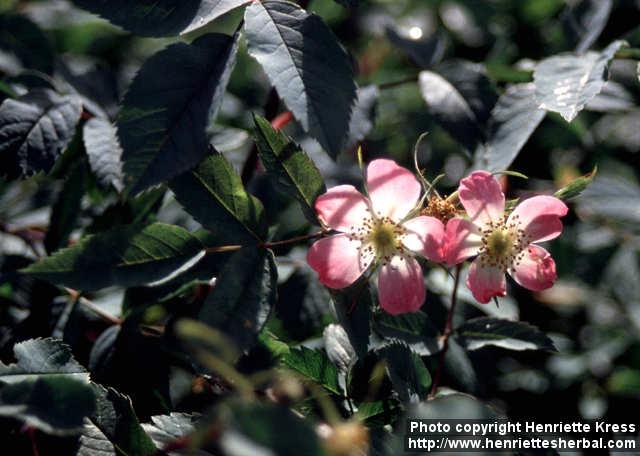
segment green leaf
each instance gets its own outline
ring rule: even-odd
[[[407,345],[400,343],[391,343],[378,350],[378,355],[386,362],[386,369],[393,386],[401,401],[406,402],[418,402],[427,395],[431,382],[431,378],[430,374],[419,355],[413,352]]]
[[[368,284],[364,283],[359,283],[347,289],[337,290],[331,290],[331,299],[339,322],[343,327],[347,333],[350,343],[354,348],[358,357],[362,359],[366,356],[369,347],[371,328],[371,310],[373,306],[371,290]]]
[[[143,227],[138,225],[118,227],[110,231],[86,237],[73,246],[62,250],[33,264],[22,271],[47,281],[85,291],[91,291],[114,285],[125,287],[167,280],[190,267],[202,258],[204,251],[202,245],[198,239],[180,227],[158,223]]]
[[[289,368],[297,372],[307,379],[315,382],[322,386],[329,391],[342,397],[343,393],[338,382],[338,371],[335,365],[330,361],[328,357],[323,351],[315,349],[310,349],[302,346],[299,348],[292,348],[282,359],[282,363]]]
[[[126,0],[72,0],[75,4],[96,14],[125,29],[138,35],[155,37],[176,35],[188,33],[205,25],[235,8],[249,2],[249,0],[138,0],[134,1]]]
[[[275,130],[267,120],[259,116],[253,116],[256,127],[256,142],[261,160],[270,175],[280,190],[293,196],[298,200],[306,217],[312,223],[318,224],[314,204],[317,197],[327,191],[323,179],[315,164],[301,148],[282,132]]]
[[[419,88],[431,114],[440,125],[457,141],[469,151],[474,151],[476,147],[484,138],[475,114],[469,104],[457,89],[448,81],[439,74],[426,70],[419,73]]]
[[[10,384],[0,387],[0,416],[20,419],[30,425],[50,434],[60,435],[77,434],[82,429],[84,417],[93,412],[95,405],[95,398],[89,385],[83,381],[79,381],[69,377],[45,375],[33,380],[27,380]]]
[[[343,147],[347,136],[353,103],[356,97],[356,85],[353,79],[353,69],[348,55],[340,45],[335,36],[319,16],[307,12],[292,2],[273,0],[253,3],[245,10],[245,31],[249,53],[259,62],[280,96],[307,133],[314,137],[331,156],[336,157]]]
[[[423,356],[432,355],[439,352],[441,348],[439,342],[439,333],[427,315],[422,312],[416,312],[393,316],[385,312],[381,312],[374,316],[374,330],[386,339],[392,341],[397,341],[405,343],[415,352]]]
[[[497,319],[489,317],[482,317],[469,320],[456,330],[458,339],[467,350],[475,350],[490,345],[517,351],[528,350],[539,350],[556,351],[554,344],[547,336],[534,326],[524,322]]]
[[[222,241],[229,243],[242,243],[260,241],[267,235],[267,226],[262,204],[245,190],[240,178],[231,165],[222,155],[216,154],[206,158],[197,168],[178,177],[170,182],[170,187],[176,198],[189,214]]]
[[[478,147],[475,153],[475,167],[491,171],[498,171],[507,169],[511,164],[545,116],[545,111],[539,108],[534,96],[536,86],[530,84],[518,84],[510,86],[498,100],[492,111],[489,121],[489,131],[487,141]]]
[[[16,344],[13,349],[16,360],[15,364],[6,365],[0,362],[0,383],[11,384],[27,380],[34,380],[43,375],[59,376],[78,380],[85,383],[89,381],[89,372],[75,360],[69,347],[60,340],[49,338],[44,339],[32,339]]]
[[[83,426],[83,418],[92,413],[95,407],[95,398],[89,383],[89,373],[73,358],[70,348],[59,340],[49,339],[32,339],[14,345],[14,352],[17,362],[8,366],[0,362],[0,416],[6,416],[20,419],[44,432],[60,435],[79,433]]]
[[[35,89],[17,99],[5,99],[0,106],[0,154],[3,158],[0,167],[0,174],[13,178],[30,175],[40,171],[49,172],[55,161],[72,139],[81,114],[82,104],[79,98],[73,95],[61,96],[48,89]]]
[[[215,287],[204,303],[199,314],[199,320],[224,332],[243,350],[248,349],[256,342],[258,334],[262,329],[266,322],[276,301],[277,283],[277,270],[272,252],[265,249],[258,249],[254,247],[246,247],[234,253],[219,274]]]
[[[135,193],[167,180],[197,165],[207,155],[208,143],[205,131],[220,106],[235,60],[239,35],[207,34],[198,38],[190,44],[176,43],[150,57],[143,65],[125,95],[117,121],[118,134],[123,151],[125,183],[130,192]]]
[[[597,165],[591,172],[587,174],[576,179],[564,187],[555,192],[554,196],[560,199],[565,200],[569,200],[578,196],[590,185],[597,173]]]
[[[172,413],[169,415],[157,415],[151,417],[151,423],[143,423],[142,427],[158,448],[163,448],[179,439],[192,433],[195,429],[195,423],[200,416],[183,413]],[[207,453],[201,451],[195,454],[201,456]]]
[[[85,123],[83,130],[83,139],[90,166],[100,183],[105,187],[112,186],[119,192],[123,189],[122,165],[121,161],[122,151],[117,136],[117,132],[112,123],[107,120],[98,117],[94,117]]]
[[[565,120],[569,122],[601,91],[608,78],[608,67],[616,52],[622,47],[628,44],[623,41],[616,41],[600,52],[590,51],[580,55],[568,54],[560,54],[543,60],[537,64],[534,73],[534,83],[536,87],[536,98],[540,108],[560,113]]]
[[[117,456],[116,450],[113,444],[109,440],[94,424],[87,420],[85,420],[78,443],[78,448],[74,456]]]
[[[394,400],[380,400],[382,401],[369,402],[365,402],[358,404],[357,417],[365,422],[368,427],[384,427],[387,423],[395,421],[395,417],[400,409],[398,402]]]
[[[86,178],[86,167],[83,161],[72,166],[72,169],[57,197],[56,201],[53,205],[48,228],[44,241],[46,250],[49,254],[62,246],[66,245],[79,217],[81,208],[81,203],[85,192]]]
[[[133,409],[130,398],[111,388],[105,388],[99,385],[93,384],[97,400],[96,410],[90,417],[91,422],[99,429],[118,450],[126,455],[147,456],[155,454],[156,450],[152,440],[144,431]]]
[[[611,394],[633,398],[637,398],[640,393],[640,371],[626,367],[617,367],[608,379],[606,385],[607,389]]]
[[[290,455],[321,456],[325,454],[321,449],[317,435],[309,423],[294,414],[286,407],[278,405],[254,404],[235,404],[230,411],[228,430],[220,440],[220,444],[225,454],[230,456],[253,455],[259,456],[276,455]]]

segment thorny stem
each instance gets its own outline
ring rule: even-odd
[[[329,231],[325,230],[322,230],[311,234],[298,236],[292,238],[279,241],[261,243],[259,246],[265,248],[272,248],[278,246],[291,244],[302,241],[316,238],[324,235]],[[220,246],[207,248],[206,251],[208,253],[217,253],[240,250],[245,246],[241,245],[226,245],[224,246]]]
[[[461,265],[458,265],[455,272],[453,290],[452,289],[451,303],[441,342],[443,343],[439,359],[439,363],[428,397],[429,400],[435,396],[444,369],[446,354],[448,350],[448,345],[449,339],[452,333],[452,327],[457,299],[457,293],[459,284]]]

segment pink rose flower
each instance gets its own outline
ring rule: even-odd
[[[421,266],[413,256],[419,254],[433,261],[443,261],[444,249],[444,225],[434,217],[420,216],[405,220],[414,210],[420,199],[421,185],[410,171],[387,159],[376,159],[368,165],[366,175],[369,198],[365,197],[351,185],[341,185],[332,188],[316,199],[315,208],[321,221],[339,233],[317,241],[310,247],[307,257],[308,264],[318,273],[320,281],[329,288],[338,289],[351,285],[370,267],[381,265],[378,277],[378,294],[381,307],[391,315],[417,311],[423,304],[425,297],[425,289]]]
[[[567,214],[569,208],[560,200],[552,196],[535,196],[521,202],[507,218],[505,212],[505,197],[496,179],[487,171],[477,171],[460,181],[459,198],[470,219],[455,218],[448,221],[446,228],[446,243],[445,250],[446,262],[450,265],[458,264],[468,258],[477,255],[470,268],[466,284],[479,302],[486,303],[495,296],[506,296],[505,273],[509,273],[518,284],[530,290],[537,291],[551,287],[556,280],[556,270],[554,261],[546,250],[534,243],[552,240],[561,234],[563,225],[559,218]]]

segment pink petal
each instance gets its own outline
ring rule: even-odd
[[[506,281],[504,272],[500,268],[489,266],[483,266],[478,258],[471,265],[467,279],[467,285],[471,291],[476,300],[481,303],[488,303],[494,297],[501,297],[506,295]]]
[[[524,258],[515,267],[512,275],[518,284],[530,290],[539,291],[549,288],[553,285],[557,277],[555,263],[550,254],[543,248],[534,244],[530,244],[527,249]]]
[[[415,176],[408,170],[397,165],[393,160],[383,159],[375,159],[367,166],[367,187],[375,213],[381,216],[387,216],[397,222],[403,219],[417,204],[420,196],[421,186]]]
[[[395,315],[410,312],[415,312],[420,309],[424,302],[426,293],[423,279],[422,270],[415,258],[407,256],[394,256],[389,263],[381,267],[378,280],[378,291],[379,301],[382,309],[390,314]]]
[[[332,188],[318,197],[315,203],[315,208],[320,219],[331,228],[340,231],[349,231],[352,226],[357,226],[361,224],[365,218],[370,217],[370,214],[367,200],[356,188],[350,185],[341,185]]]
[[[401,225],[407,231],[402,241],[404,246],[410,250],[420,254],[432,261],[441,263],[444,259],[444,241],[445,235],[443,222],[433,217],[427,216],[420,216],[407,221]]]
[[[458,264],[468,258],[477,254],[481,246],[481,232],[479,227],[468,220],[459,218],[453,218],[448,221],[446,226],[444,251],[446,263],[450,265]]]
[[[371,261],[371,256],[365,257],[361,257],[359,252],[360,242],[350,240],[345,234],[340,234],[317,240],[309,249],[307,256],[307,261],[311,268],[318,273],[320,282],[330,288],[338,289],[347,287],[356,281],[368,267]]]
[[[472,222],[476,223],[482,226],[489,221],[501,219],[503,215],[505,206],[505,197],[497,180],[489,173],[485,171],[476,171],[460,181],[459,192],[459,196],[460,200]]]
[[[555,197],[546,195],[540,195],[525,200],[518,204],[512,213],[509,217],[509,222],[518,221],[521,227],[530,238],[530,242],[540,242],[550,240],[555,238],[561,234],[563,226],[559,218],[566,215],[568,211],[568,207],[559,199]]]

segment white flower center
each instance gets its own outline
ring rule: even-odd
[[[407,231],[403,227],[392,220],[388,217],[383,217],[367,216],[358,226],[351,226],[348,235],[350,240],[361,242],[359,249],[361,258],[367,258],[374,255],[376,261],[386,265],[394,255],[402,255],[405,251],[402,240]]]
[[[516,214],[511,221],[507,224],[506,220],[491,221],[483,228],[481,241],[482,243],[479,254],[479,258],[483,266],[497,267],[505,271],[509,270],[518,265],[524,256],[526,247],[530,244],[530,239],[520,227],[520,223]]]

